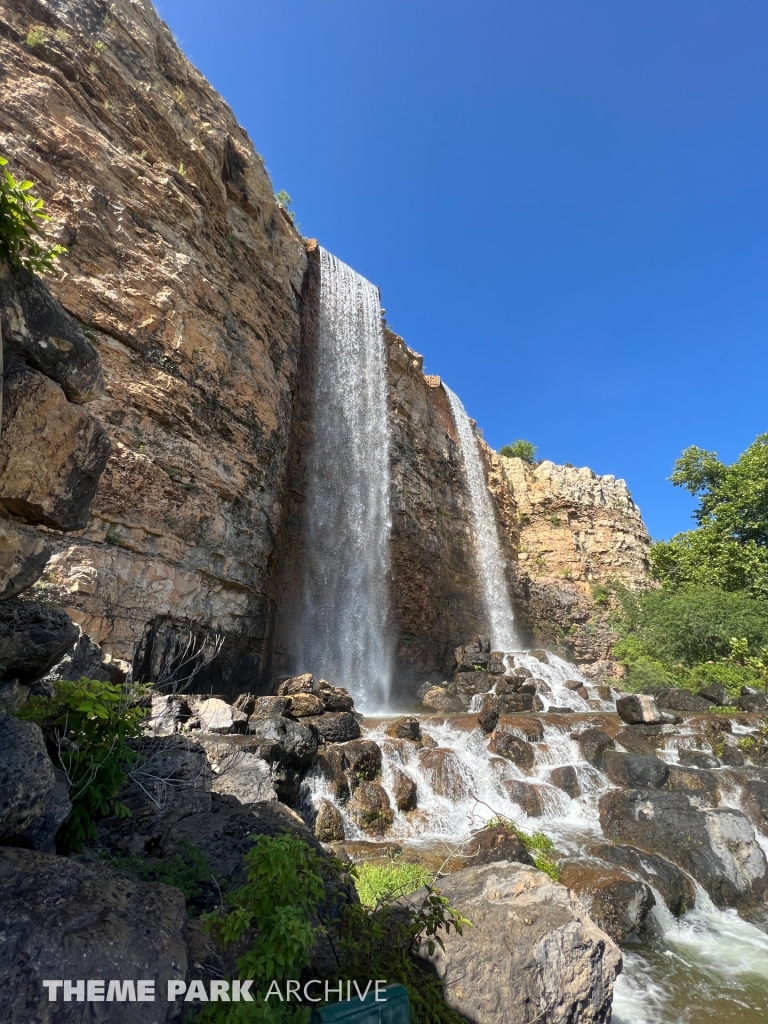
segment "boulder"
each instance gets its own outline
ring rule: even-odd
[[[530,817],[538,817],[543,814],[544,806],[542,795],[545,787],[537,784],[525,782],[515,779],[505,779],[501,784],[510,799],[521,807],[524,812]]]
[[[484,733],[491,733],[495,729],[499,719],[498,711],[494,708],[490,707],[482,711],[478,716],[477,721]]]
[[[603,754],[603,769],[611,781],[618,785],[639,788],[647,787],[654,788],[659,788],[664,785],[669,775],[669,769],[665,762],[654,755],[648,756],[620,752],[613,749],[606,749]]]
[[[336,750],[341,754],[343,769],[358,779],[371,781],[381,773],[382,765],[382,752],[376,741],[364,739],[357,739],[337,745]]]
[[[709,751],[694,749],[680,749],[678,755],[680,764],[697,768],[706,769],[714,769],[720,767],[720,760]]]
[[[734,767],[739,767],[744,765],[746,760],[745,755],[739,746],[739,739],[735,736],[728,734],[721,736],[722,745],[718,747],[719,753],[719,759],[723,765]]]
[[[726,706],[730,703],[725,686],[718,683],[711,683],[698,691],[700,696],[712,704],[718,706]]]
[[[489,748],[493,753],[511,760],[521,768],[527,770],[532,768],[535,763],[535,751],[530,743],[509,732],[497,729],[491,736]]]
[[[529,656],[534,658],[544,664],[549,664],[547,652],[542,649],[533,649],[528,652]]]
[[[15,599],[0,603],[0,678],[16,678],[24,685],[41,678],[78,639],[79,629],[62,609],[32,602]]]
[[[105,386],[98,350],[85,335],[81,327],[53,297],[43,279],[24,269],[13,268],[3,261],[0,265],[0,304],[3,342],[27,363],[59,385],[69,401],[78,404],[88,402],[103,395]]]
[[[675,735],[677,731],[672,724],[660,722],[651,724],[638,724],[626,726],[618,731],[615,736],[616,741],[632,753],[645,754],[653,754],[655,749],[665,748],[668,738]]]
[[[35,724],[9,717],[0,719],[0,839],[5,839],[25,831],[46,811],[53,791],[55,778],[53,765],[47,752],[41,729]]]
[[[436,687],[438,688],[442,688],[447,684],[438,684],[430,682],[424,682],[416,691],[416,696],[421,702],[424,696],[432,689]]]
[[[5,367],[2,414],[2,444],[0,448],[0,507],[9,515],[59,530],[76,530],[84,528],[88,522],[90,506],[111,451],[109,438],[99,422],[82,408],[69,402],[58,385],[15,359]]]
[[[612,845],[607,843],[590,847],[587,853],[639,876],[659,892],[671,913],[678,917],[694,907],[696,898],[696,890],[693,882],[687,874],[674,864],[658,855],[649,853],[628,845]]]
[[[728,808],[698,808],[692,794],[683,791],[618,789],[604,794],[599,801],[600,822],[605,835],[661,855],[688,871],[703,887],[718,907],[756,904],[763,900],[768,889],[768,863],[743,812]]]
[[[256,718],[252,716],[248,723],[249,736],[247,749],[271,765],[275,763],[295,769],[308,768],[317,752],[318,744],[315,732],[307,726],[286,717]],[[318,722],[324,718],[333,716],[319,716]]]
[[[317,754],[316,763],[317,770],[321,776],[328,784],[331,794],[337,802],[345,803],[351,794],[348,778],[345,773],[345,763],[340,746],[330,745]]]
[[[421,750],[418,755],[419,764],[427,782],[438,795],[445,797],[452,801],[457,801],[466,797],[469,792],[469,783],[461,760],[454,751],[448,748],[437,747]]]
[[[763,714],[768,713],[768,693],[762,692],[752,694],[747,694],[740,696],[736,702],[737,706],[743,711],[748,713]]]
[[[339,810],[329,801],[325,799],[319,799],[317,806],[317,812],[314,829],[316,837],[322,842],[327,843],[345,840],[343,818]]]
[[[444,949],[437,944],[430,955],[426,937],[421,944],[420,955],[430,961],[444,985],[445,997],[450,1006],[467,1019],[480,1024],[518,1024],[538,1018],[550,1024],[605,1024],[610,1018],[613,982],[621,966],[621,954],[611,939],[594,924],[577,898],[565,887],[552,882],[546,875],[525,864],[500,862],[467,867],[441,880],[439,889],[453,907],[472,921],[473,926],[445,936]],[[419,908],[425,895],[422,889],[401,902]]]
[[[473,672],[468,672],[456,673],[454,680],[460,690],[464,692],[470,696],[476,693],[486,693],[490,691],[494,684],[495,680],[490,674],[484,671],[477,671]]]
[[[455,658],[458,672],[468,671],[471,672],[477,667],[483,667],[487,665],[490,659],[490,651],[484,650],[484,645],[478,639],[471,643],[455,648]]]
[[[312,693],[314,688],[314,676],[310,673],[306,673],[301,675],[289,678],[282,681],[277,688],[277,696],[290,696],[301,693]]]
[[[574,799],[581,795],[581,791],[576,770],[573,765],[566,765],[553,768],[550,774],[550,782],[555,786],[564,791],[569,796]]]
[[[312,719],[312,726],[317,732],[321,740],[327,743],[340,743],[356,739],[360,736],[360,725],[355,715],[349,712],[335,712],[324,714]]]
[[[418,719],[411,717],[402,717],[387,725],[384,731],[387,736],[398,739],[417,740],[421,739],[421,729]]]
[[[27,828],[12,840],[11,844],[52,854],[56,853],[56,835],[71,813],[72,805],[69,794],[69,787],[64,772],[54,768],[54,784],[47,802],[40,816]]]
[[[451,712],[459,712],[463,710],[465,705],[457,694],[452,694],[442,687],[432,686],[422,698],[422,702],[424,706],[434,711]]]
[[[41,575],[51,555],[51,549],[43,536],[30,528],[25,528],[7,521],[0,520],[0,601],[6,601],[16,596],[32,585]]]
[[[291,702],[290,698],[277,696],[263,696],[255,699],[249,720],[276,717],[290,717]],[[238,710],[246,710],[242,708]]]
[[[392,790],[396,808],[401,811],[405,812],[415,810],[417,806],[417,786],[414,780],[397,768],[392,768]]]
[[[392,825],[394,814],[386,792],[380,784],[363,780],[356,788],[347,805],[347,811],[360,828],[367,832],[378,834],[382,833]]]
[[[211,791],[219,794],[235,796],[243,805],[254,804],[277,799],[269,765],[255,754],[235,747],[226,746],[220,757],[215,760],[216,773],[210,785]]]
[[[494,707],[500,716],[505,715],[529,712],[543,709],[543,703],[538,696],[530,692],[516,692],[514,693],[500,695],[495,698]]]
[[[742,804],[745,812],[755,827],[765,834],[768,834],[768,777],[761,778],[750,778],[745,781],[742,792]]]
[[[615,742],[605,731],[595,728],[589,728],[582,732],[577,739],[582,755],[587,762],[599,768],[603,768],[603,756],[606,750],[615,749]]]
[[[249,717],[255,712],[257,697],[250,693],[243,693],[238,695],[236,699],[231,703],[234,709],[243,713]]]
[[[619,697],[616,701],[616,710],[620,718],[628,724],[655,723],[662,720],[653,697],[642,694],[631,694]]]
[[[242,714],[235,712],[232,706],[223,700],[214,697],[201,702],[197,708],[196,713],[200,721],[200,728],[203,733],[218,734],[226,734],[232,732],[235,721],[235,714]]]
[[[118,685],[125,683],[130,674],[131,668],[128,662],[114,658],[102,650],[81,628],[77,626],[79,635],[74,645],[46,674],[40,681],[52,688],[58,680],[75,681],[84,677]]]
[[[294,694],[290,699],[290,716],[294,718],[300,718],[316,716],[322,714],[324,710],[324,705],[320,698],[313,694],[303,693]]]
[[[664,691],[656,697],[656,704],[658,708],[679,713],[701,713],[709,710],[712,702],[702,696],[685,689],[670,688]]]
[[[574,890],[584,903],[591,917],[616,943],[621,944],[641,927],[656,902],[653,892],[646,882],[639,880],[620,870],[608,870],[591,862],[579,860],[560,862],[561,883]]]
[[[562,685],[567,689],[574,691],[578,691],[583,688],[584,684],[582,680],[565,680]]]
[[[675,791],[685,791],[691,796],[696,793],[695,799],[698,805],[705,806],[713,806],[719,803],[718,779],[716,774],[711,771],[699,769],[683,765],[669,765],[667,778],[663,788]]]
[[[524,844],[506,823],[487,826],[473,834],[463,849],[462,856],[468,864],[477,865],[504,861],[515,862],[535,866],[532,856]]]
[[[504,656],[502,652],[491,652],[488,664],[488,672],[492,675],[498,676],[503,675],[506,671],[506,667],[504,661]]]
[[[186,931],[187,919],[185,899],[179,889],[122,876],[101,865],[79,863],[72,859],[24,849],[0,849],[0,974],[4,979],[0,992],[0,1018],[4,1021],[34,1021],[39,1024],[102,1019],[119,1024],[158,1024],[175,1016],[174,1007],[165,1000],[169,980],[184,980],[187,969]],[[42,982],[46,979],[146,979],[156,983],[156,1002],[111,1002],[107,1004],[50,1002]],[[102,1012],[91,1014],[90,1008],[102,1005]]]
[[[317,684],[315,688],[315,693],[322,703],[324,711],[329,712],[337,712],[352,711],[354,707],[353,699],[345,688],[333,686],[326,681],[321,679]]]

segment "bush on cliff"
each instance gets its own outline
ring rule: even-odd
[[[8,160],[0,154],[0,165],[3,169],[0,178],[0,259],[6,260],[15,267],[43,273],[54,269],[54,261],[67,250],[60,245],[47,245],[43,238],[39,222],[47,222],[50,218],[43,211],[44,201],[31,195],[32,181],[17,181],[7,168]],[[40,236],[40,242],[33,236]]]
[[[539,449],[529,441],[522,439],[515,439],[511,444],[503,446],[500,450],[500,455],[511,458],[519,458],[526,462],[531,463],[535,460],[536,453]]]

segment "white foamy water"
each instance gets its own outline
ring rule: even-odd
[[[386,363],[378,289],[331,254],[320,249],[320,301],[316,375],[312,409],[312,435],[308,456],[302,607],[294,626],[291,648],[297,655],[296,671],[310,671],[350,690],[359,709],[386,709],[390,697],[391,647],[387,632],[391,520],[389,503],[390,481],[389,458],[390,439],[386,387]]]
[[[504,560],[499,542],[493,504],[487,488],[483,464],[477,439],[461,400],[444,384],[452,411],[464,464],[475,536],[475,547],[478,566],[494,649],[508,651],[520,646],[516,631],[513,608],[508,589]]]

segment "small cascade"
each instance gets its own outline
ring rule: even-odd
[[[386,387],[386,361],[378,289],[327,251],[320,249],[320,303],[317,345],[317,369],[312,408],[312,436],[308,457],[302,605],[291,647],[297,658],[297,671],[310,671],[348,689],[360,708],[381,710],[388,706],[391,665],[390,645],[387,634],[391,520],[389,504],[390,482],[389,454],[390,440]]]
[[[512,604],[505,574],[505,564],[498,537],[494,508],[488,491],[479,445],[464,407],[457,395],[444,385],[452,411],[464,464],[475,534],[479,575],[482,581],[483,593],[494,649],[508,651],[521,647],[517,637]]]

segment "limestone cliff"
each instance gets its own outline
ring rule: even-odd
[[[0,146],[16,171],[35,180],[53,218],[52,232],[70,250],[49,285],[66,310],[82,325],[101,353],[107,393],[88,407],[110,434],[112,453],[85,530],[51,542],[56,551],[38,592],[63,606],[107,651],[129,659],[151,622],[161,631],[196,624],[229,637],[220,671],[257,672],[264,661],[270,575],[281,518],[300,338],[300,295],[306,260],[301,240],[277,204],[262,161],[228,107],[185,58],[149,3],[139,0],[51,0],[4,0],[0,5]]]

